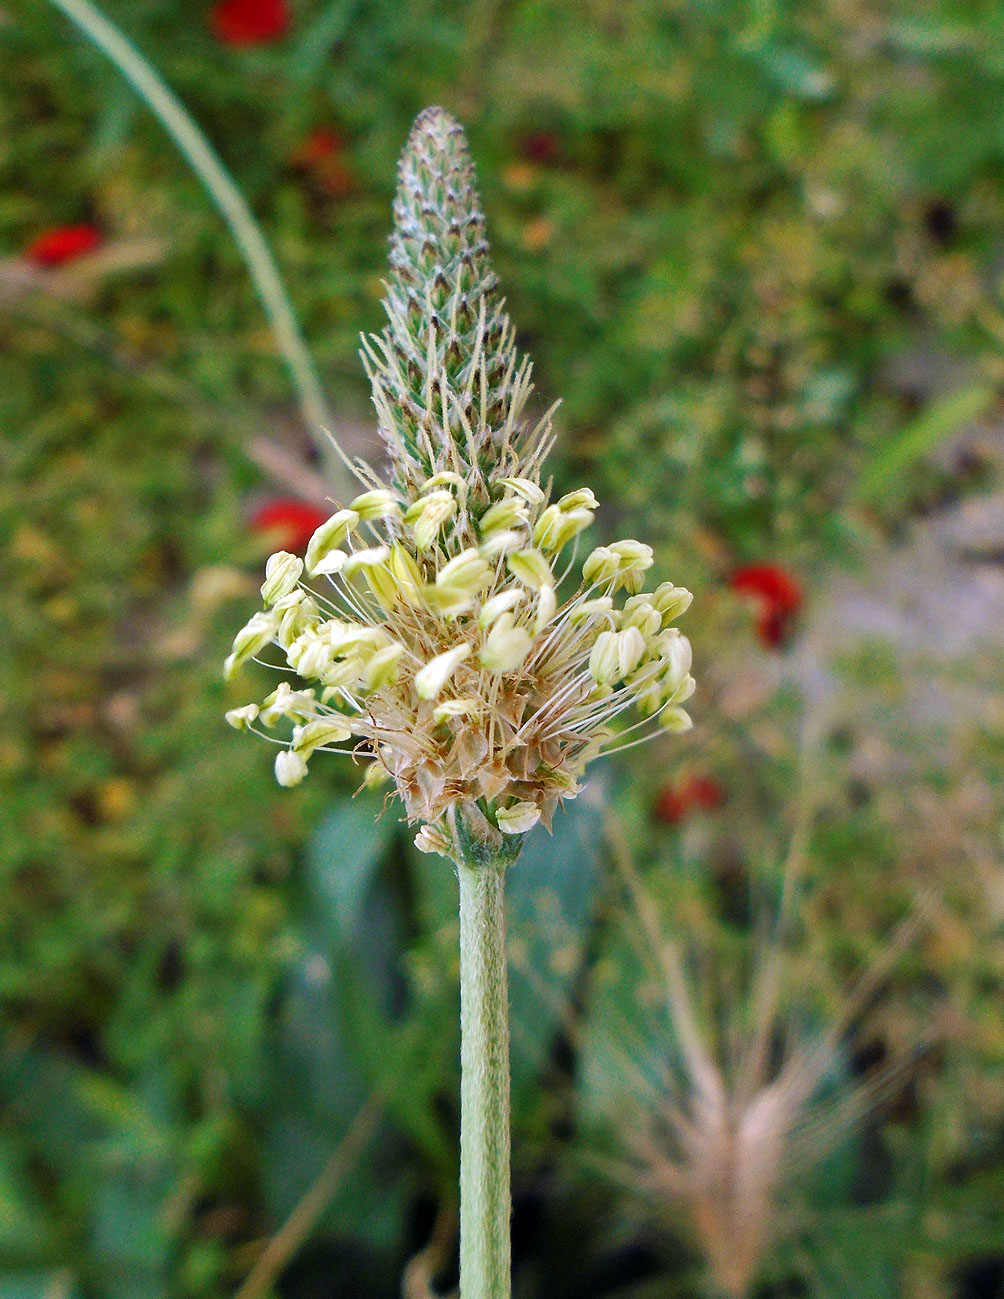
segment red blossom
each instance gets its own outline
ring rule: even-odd
[[[726,790],[713,778],[705,774],[692,773],[671,784],[666,785],[658,794],[654,809],[656,819],[666,824],[674,825],[682,822],[693,812],[699,810],[715,810],[725,802]]]
[[[314,129],[305,137],[290,158],[291,165],[307,173],[326,194],[334,198],[347,198],[357,190],[356,176],[345,155],[345,140],[338,130],[323,125]]]
[[[294,166],[310,168],[341,152],[344,147],[344,140],[339,132],[329,126],[321,126],[313,129],[305,136],[293,154],[291,160]]]
[[[523,137],[519,147],[521,155],[529,161],[546,166],[554,164],[559,161],[562,152],[560,139],[554,132],[544,130],[532,133]]]
[[[255,532],[266,534],[281,548],[296,553],[302,552],[306,547],[313,533],[329,516],[329,512],[317,506],[295,498],[277,497],[266,500],[250,517],[250,526]]]
[[[98,247],[102,239],[101,232],[91,224],[79,224],[52,228],[41,233],[24,251],[24,256],[38,266],[53,267],[68,263]]]
[[[758,637],[766,648],[779,648],[786,642],[793,621],[802,606],[804,597],[801,586],[795,577],[783,567],[773,564],[750,564],[735,570],[728,582],[733,590],[750,598],[755,607],[755,624]]]
[[[273,43],[285,34],[290,20],[286,0],[219,0],[210,10],[210,24],[215,35],[222,43],[238,48]]]

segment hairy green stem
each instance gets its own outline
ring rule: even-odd
[[[461,1097],[460,1212],[460,1299],[510,1299],[510,1083],[508,1006],[504,903],[505,862],[460,866]]]
[[[322,453],[327,455],[332,420],[308,349],[301,334],[295,313],[267,243],[245,199],[190,114],[152,66],[115,25],[87,0],[51,0],[119,70],[162,124],[204,186],[225,221],[245,261],[288,368],[307,427]],[[327,467],[337,481],[331,484],[351,495],[354,489],[341,464],[333,463]]]

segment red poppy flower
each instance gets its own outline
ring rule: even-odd
[[[308,173],[324,192],[335,198],[347,198],[358,188],[354,171],[345,157],[345,141],[338,131],[329,127],[317,127],[307,135],[292,155],[290,161],[293,166]]]
[[[24,257],[40,266],[53,267],[70,262],[98,247],[102,238],[101,233],[94,225],[80,224],[52,228],[40,234],[24,251]]]
[[[660,792],[655,803],[654,814],[657,820],[670,825],[679,824],[696,810],[715,810],[724,803],[726,796],[724,788],[710,776],[692,773],[672,784],[665,786]]]
[[[322,126],[314,129],[308,133],[294,152],[291,161],[296,166],[310,168],[341,152],[344,146],[344,140],[340,133],[331,127]]]
[[[295,498],[277,497],[266,501],[251,515],[250,526],[255,532],[269,535],[278,547],[296,553],[302,552],[306,547],[313,533],[329,516],[329,512],[317,506]]]
[[[792,574],[780,566],[771,564],[752,564],[737,569],[730,578],[730,586],[737,593],[748,596],[754,604],[757,636],[766,648],[779,648],[786,641],[793,621],[803,603],[803,594],[801,586]]]
[[[520,153],[526,160],[546,166],[555,164],[561,157],[561,143],[559,138],[553,131],[538,131],[524,137],[520,142]]]
[[[210,24],[217,39],[230,46],[239,48],[272,43],[284,35],[288,27],[289,13],[285,0],[218,0],[210,12]]]

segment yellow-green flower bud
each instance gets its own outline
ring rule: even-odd
[[[461,502],[466,499],[467,491],[467,484],[464,478],[456,472],[450,471],[442,471],[427,479],[419,490],[424,495],[439,487],[452,487],[456,489],[457,496]]]
[[[380,760],[372,759],[365,767],[362,784],[369,789],[376,789],[385,784],[392,778]]]
[[[607,582],[616,577],[620,567],[620,558],[610,547],[602,546],[594,549],[584,562],[582,569],[583,580],[588,584]]]
[[[531,505],[542,505],[546,498],[545,494],[538,484],[524,477],[509,477],[498,480],[499,483],[515,492]]]
[[[642,717],[649,717],[663,707],[666,701],[662,690],[655,686],[636,696],[635,705]]]
[[[476,604],[476,595],[460,589],[431,584],[422,588],[421,595],[427,607],[434,613],[447,620],[452,620],[471,609]]]
[[[385,564],[390,554],[390,549],[385,544],[375,547],[360,549],[349,556],[342,570],[343,576],[346,580],[350,580],[359,572]]]
[[[321,558],[317,561],[310,573],[310,577],[333,576],[342,571],[349,557],[347,552],[333,547]]]
[[[239,731],[246,731],[259,715],[258,705],[252,703],[229,710],[225,713],[225,719],[230,726]]]
[[[534,635],[539,635],[550,622],[556,612],[557,604],[557,596],[553,586],[547,585],[541,587],[537,596],[537,608],[533,626]]]
[[[504,612],[497,618],[488,635],[479,656],[480,662],[486,669],[500,674],[513,671],[522,665],[532,649],[532,640],[526,629],[514,625],[514,618],[511,612]]]
[[[468,698],[448,700],[435,708],[433,714],[434,721],[438,724],[453,718],[474,716],[478,713],[480,706],[476,700]]]
[[[273,609],[276,614],[283,615],[290,609],[309,601],[316,611],[316,606],[302,587],[297,587],[284,596],[274,602]]]
[[[354,654],[333,663],[320,674],[320,678],[325,686],[343,688],[357,689],[364,669],[364,659],[362,655]]]
[[[259,719],[264,726],[271,728],[281,719],[286,718],[296,722],[308,720],[316,714],[316,702],[311,688],[294,691],[287,681],[282,683],[264,700]]]
[[[510,529],[505,529],[490,534],[488,538],[484,539],[481,546],[481,552],[486,559],[493,562],[501,555],[506,554],[521,547],[525,542],[527,534]]]
[[[644,570],[652,566],[653,559],[652,547],[634,540],[628,539],[612,543],[609,549],[618,556],[622,566],[639,567]]]
[[[312,577],[317,574],[317,565],[333,550],[341,546],[350,533],[354,531],[359,522],[359,516],[353,509],[338,511],[333,515],[315,531],[308,544],[305,556],[306,575]]]
[[[301,783],[307,773],[307,760],[301,753],[290,750],[282,750],[277,755],[275,761],[275,776],[278,783],[284,787],[291,788]]]
[[[393,682],[397,676],[400,661],[404,653],[404,647],[398,644],[392,644],[374,653],[366,662],[363,675],[366,686],[369,691],[376,691]]]
[[[265,575],[266,580],[261,587],[261,596],[266,605],[272,605],[290,594],[297,586],[304,567],[303,560],[289,552],[281,551],[271,555],[266,564]]]
[[[274,612],[281,615],[279,626],[276,633],[276,639],[283,650],[288,649],[293,640],[304,631],[318,623],[319,611],[316,603],[302,588],[298,588],[275,604]]]
[[[500,615],[511,610],[526,598],[524,590],[517,588],[509,588],[491,597],[484,602],[478,620],[478,625],[485,631]]]
[[[569,615],[569,621],[574,625],[595,617],[603,617],[616,625],[619,617],[613,610],[613,599],[607,595],[588,600],[580,601],[573,605]]]
[[[540,818],[540,810],[535,804],[525,801],[520,801],[507,808],[496,810],[496,822],[500,831],[508,835],[523,834],[530,830]]]
[[[638,627],[632,626],[617,633],[618,639],[619,673],[621,679],[626,678],[638,665],[645,653],[646,647],[645,639]]]
[[[621,627],[637,627],[646,639],[658,633],[662,624],[662,619],[660,613],[649,601],[648,597],[640,594],[629,598],[625,603],[621,623]]]
[[[341,743],[351,738],[352,732],[340,717],[325,717],[315,719],[304,724],[295,726],[293,731],[292,742],[293,751],[302,754],[306,759],[318,748]]]
[[[230,680],[244,663],[255,656],[270,643],[278,630],[279,618],[274,612],[260,611],[254,615],[238,633],[234,640],[231,653],[224,662],[224,678]]]
[[[450,842],[444,832],[437,827],[428,825],[423,825],[416,834],[414,840],[415,846],[420,852],[445,856],[450,856]]]
[[[558,508],[564,512],[568,512],[581,508],[594,512],[599,508],[599,502],[590,488],[580,488],[561,497],[557,503]]]
[[[671,583],[667,582],[660,585],[652,596],[651,601],[653,605],[660,613],[664,622],[671,622],[684,613],[689,607],[693,599],[692,593],[685,588],[675,586]]]
[[[696,682],[693,676],[688,673],[662,702],[670,704],[680,704],[685,702],[694,695],[696,687]]]
[[[444,523],[456,513],[458,503],[452,493],[446,490],[436,490],[413,503],[405,513],[405,520],[412,525],[416,545],[421,550],[427,549],[437,537]]]
[[[389,560],[382,563],[371,564],[365,567],[365,577],[368,585],[385,613],[389,613],[402,595],[402,590],[390,567]]]
[[[666,731],[673,734],[679,734],[687,731],[693,727],[693,720],[685,710],[677,706],[669,705],[663,709],[659,716],[659,725]]]
[[[508,557],[507,562],[508,567],[513,576],[524,585],[534,590],[539,590],[542,586],[554,584],[554,575],[544,555],[537,549],[527,549],[515,552]]]
[[[413,605],[419,603],[423,579],[421,571],[415,559],[401,543],[397,542],[391,548],[388,567],[396,582],[400,596],[406,604]]]
[[[588,509],[574,509],[565,513],[558,505],[550,505],[539,517],[533,531],[533,542],[544,550],[556,552],[561,550],[567,543],[592,523],[593,514]]]
[[[454,557],[437,574],[436,585],[441,588],[450,589],[473,596],[485,588],[491,580],[492,570],[476,548],[469,548]]]
[[[671,628],[660,638],[658,648],[663,667],[663,680],[669,689],[676,689],[689,672],[692,665],[692,649],[690,641],[675,628]]]
[[[639,592],[642,585],[642,574],[653,564],[653,551],[648,545],[632,540],[625,540],[613,543],[608,549],[618,558],[618,582],[629,592]]]
[[[325,674],[332,661],[332,651],[327,641],[315,632],[307,632],[298,637],[290,646],[286,653],[287,663],[301,676],[308,679],[319,678]]]
[[[528,518],[526,504],[517,497],[507,497],[490,506],[481,517],[479,523],[479,531],[482,538],[486,539],[499,532],[512,529],[528,522]]]
[[[460,663],[470,655],[471,647],[467,644],[461,644],[435,657],[415,675],[414,684],[419,697],[427,700],[435,698],[449,682]]]
[[[319,634],[324,636],[333,653],[340,656],[354,648],[358,644],[360,636],[370,635],[374,629],[366,627],[362,624],[336,619],[331,619],[321,624],[317,630]]]
[[[592,648],[589,661],[589,673],[598,685],[608,685],[617,679],[619,668],[618,632],[603,631],[598,636]]]
[[[350,509],[356,512],[361,520],[368,521],[386,518],[396,518],[401,516],[401,508],[396,496],[392,491],[385,489],[375,489],[359,495],[350,504]]]

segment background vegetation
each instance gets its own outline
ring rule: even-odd
[[[1004,186],[1004,10],[993,0],[629,3],[546,0],[302,0],[251,42],[196,0],[106,6],[192,110],[236,176],[272,242],[350,450],[373,447],[357,331],[376,328],[396,155],[419,108],[441,101],[469,125],[498,269],[545,401],[564,396],[554,471],[563,486],[593,485],[610,535],[634,531],[659,546],[661,573],[695,589],[696,730],[612,764],[512,874],[516,1289],[524,1299],[650,1299],[710,1292],[716,1228],[659,1180],[666,1062],[679,1060],[679,1030],[647,965],[670,937],[683,945],[702,1030],[730,1044],[765,1012],[748,995],[773,950],[784,957],[769,1035],[772,1060],[838,1024],[823,1091],[864,1115],[835,1146],[813,1137],[763,1206],[773,1237],[757,1255],[755,1294],[974,1299],[1004,1294],[1004,981],[1001,763],[1004,758],[1001,377]],[[0,1293],[12,1299],[209,1299],[229,1295],[375,1297],[453,1285],[457,1065],[454,882],[443,863],[415,854],[393,811],[357,797],[350,767],[332,759],[294,793],[276,788],[267,751],[226,729],[220,664],[278,534],[263,525],[278,496],[323,503],[325,493],[247,273],[207,199],[134,93],[53,9],[12,0],[0,21],[0,400],[4,437],[0,891]],[[40,234],[85,225],[96,246],[77,258],[45,256]],[[661,937],[645,926],[623,869],[640,871]],[[861,1005],[847,998],[860,971],[879,970]],[[921,899],[924,910],[908,943],[892,935]],[[793,900],[787,923],[772,939],[784,879]],[[302,1248],[275,1234],[293,1212]]]

